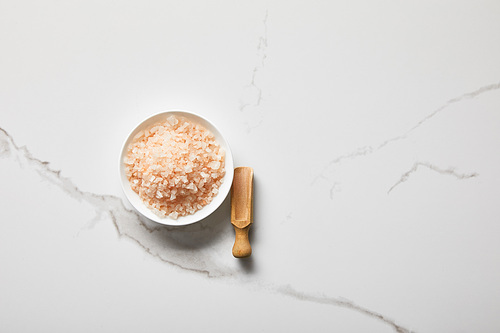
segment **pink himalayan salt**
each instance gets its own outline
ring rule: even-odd
[[[147,207],[160,217],[168,216],[173,219],[195,213],[211,202],[217,194],[225,173],[225,152],[216,141],[212,133],[203,127],[182,117],[178,117],[171,115],[165,122],[157,123],[138,133],[128,148],[128,153],[125,159],[126,174],[133,190],[138,194]]]

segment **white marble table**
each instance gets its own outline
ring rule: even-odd
[[[498,1],[331,2],[77,1],[0,1],[0,332],[500,332],[500,6]],[[236,165],[255,168],[255,222],[251,233],[254,255],[248,260],[236,260],[231,254],[234,233],[229,221],[229,199],[211,216],[197,225],[170,229],[139,218],[124,197],[118,178],[118,153],[127,133],[142,119],[161,110],[178,108],[198,112],[218,125],[232,147]]]

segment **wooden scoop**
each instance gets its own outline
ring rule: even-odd
[[[239,258],[249,257],[252,252],[248,237],[249,228],[253,222],[253,169],[249,167],[237,167],[234,171],[234,175],[231,194],[231,223],[233,224],[235,231],[235,242],[232,251],[234,257]]]

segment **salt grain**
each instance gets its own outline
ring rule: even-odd
[[[132,188],[152,211],[160,217],[169,217],[173,219],[194,213],[210,203],[217,194],[225,173],[224,165],[225,153],[211,133],[200,125],[196,125],[184,118],[171,115],[164,122],[156,123],[145,130],[137,133],[128,148],[128,153],[124,161],[127,175]]]

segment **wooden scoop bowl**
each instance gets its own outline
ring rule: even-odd
[[[237,167],[234,171],[234,175],[231,193],[231,223],[233,224],[235,231],[235,242],[232,251],[234,257],[239,258],[249,257],[252,253],[252,249],[249,241],[248,234],[250,227],[253,222],[253,169],[249,167]]]

